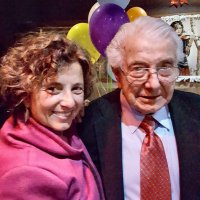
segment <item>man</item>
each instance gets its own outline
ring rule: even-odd
[[[119,88],[91,102],[86,111],[83,122],[79,128],[80,134],[95,164],[101,175],[104,187],[106,198],[109,200],[135,200],[139,199],[152,200],[162,199],[183,200],[196,200],[200,198],[200,95],[174,90],[176,77],[179,75],[177,64],[183,57],[181,40],[170,26],[161,20],[147,16],[139,18],[133,22],[124,24],[117,33],[107,48],[106,54],[109,63],[115,75]],[[145,155],[144,148],[148,149],[151,144],[151,139],[146,142],[146,136],[150,137],[142,126],[148,118],[149,115],[156,127],[152,131],[162,149],[163,163],[165,162],[165,170],[156,164],[158,162],[153,159],[144,168],[144,161]],[[156,186],[157,179],[166,174],[166,179],[162,178],[160,183]],[[148,176],[145,175],[147,167],[151,170],[151,167],[154,167],[152,171],[148,171]],[[158,159],[162,156],[152,155]],[[145,191],[145,186],[149,191]],[[166,185],[163,189],[162,185]],[[165,193],[162,197],[162,192]],[[146,153],[148,161],[148,154]]]

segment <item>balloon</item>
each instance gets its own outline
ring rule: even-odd
[[[116,82],[117,81],[113,72],[112,71],[112,70],[109,64],[108,63],[106,67],[108,75],[112,78],[112,80]]]
[[[89,31],[89,24],[87,23],[79,23],[75,25],[68,31],[67,38],[72,41],[73,41],[82,47],[82,48],[87,50],[91,58],[92,63],[95,63],[98,59],[100,57],[100,53],[97,51],[92,42],[90,38]]]
[[[108,45],[122,24],[129,22],[128,16],[127,15],[125,11],[119,6],[115,4],[104,4],[100,6],[100,7],[96,9],[91,17],[89,25],[90,29],[90,33],[91,39],[93,43],[96,48],[101,54],[101,55],[105,56],[105,51]]]
[[[97,1],[91,8],[89,12],[88,19],[88,24],[89,22],[91,17],[94,12],[100,5]]]
[[[117,5],[123,8],[124,10],[126,8],[130,1],[131,0],[97,0],[101,6],[102,5],[108,3],[112,3]]]
[[[127,12],[127,16],[128,15],[130,21],[133,21],[137,18],[141,16],[147,16],[147,14],[144,9],[143,9],[139,7],[134,7],[130,8]]]

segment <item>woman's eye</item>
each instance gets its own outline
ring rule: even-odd
[[[60,93],[61,89],[57,87],[53,86],[49,86],[51,87],[46,88],[46,91],[50,94],[56,94]]]
[[[84,91],[83,87],[77,86],[78,87],[74,87],[72,90],[74,94],[82,94]]]

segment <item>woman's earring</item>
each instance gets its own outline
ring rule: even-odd
[[[25,112],[25,124],[28,120],[30,115],[29,110],[26,106],[25,108],[26,109]]]
[[[89,105],[90,101],[91,100],[85,99],[84,102],[84,107],[87,107]]]
[[[80,123],[82,122],[82,117],[84,116],[85,112],[85,107],[87,107],[89,105],[90,101],[91,100],[85,99],[83,103],[83,106],[76,117],[76,121]]]

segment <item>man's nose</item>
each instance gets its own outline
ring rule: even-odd
[[[160,80],[159,80],[157,71],[151,71],[150,73],[149,71],[149,76],[145,84],[145,85],[147,88],[151,88],[156,89],[160,87]]]

